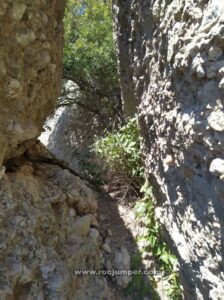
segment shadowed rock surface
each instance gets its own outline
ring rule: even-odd
[[[181,265],[181,277],[185,290],[186,299],[222,299],[224,294],[223,275],[223,229],[224,197],[223,167],[224,115],[223,107],[224,93],[223,85],[224,79],[224,2],[219,0],[201,1],[155,0],[126,1],[114,0],[115,27],[121,84],[126,110],[128,114],[137,109],[139,113],[139,120],[144,141],[143,151],[145,155],[145,163],[149,179],[154,186],[157,203],[156,213],[163,225],[169,241],[178,254]]]

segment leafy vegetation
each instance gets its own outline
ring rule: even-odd
[[[68,0],[66,10],[64,23],[65,29],[64,64],[63,76],[65,80],[63,94],[60,100],[60,105],[69,105],[74,104],[79,105],[85,110],[92,113],[101,124],[106,128],[110,127],[109,125],[115,122],[119,123],[122,118],[122,108],[121,103],[120,90],[118,82],[116,57],[115,48],[113,40],[112,19],[112,5],[111,0],[84,0]],[[68,80],[74,84],[72,91],[68,86]]]
[[[141,200],[137,202],[135,207],[136,215],[141,221],[146,229],[146,234],[140,238],[146,242],[146,251],[148,251],[147,246],[150,246],[151,251],[154,256],[158,261],[162,271],[164,271],[165,276],[164,279],[167,284],[166,292],[169,299],[174,300],[182,300],[182,290],[180,286],[178,272],[178,264],[177,259],[169,250],[166,244],[162,239],[161,230],[158,220],[155,219],[155,204],[153,200],[152,194],[152,190],[148,182],[146,181],[141,190],[144,196]]]
[[[109,180],[114,184],[118,184],[120,189],[122,187],[126,190],[125,194],[127,195],[129,189],[137,195],[139,194],[139,191],[144,179],[144,169],[141,160],[140,142],[139,129],[137,124],[136,117],[128,121],[126,125],[122,126],[119,130],[107,133],[105,137],[96,140],[94,146],[94,151],[97,155],[100,160],[98,164],[103,166],[104,179]]]
[[[127,189],[137,194],[140,199],[137,202],[135,206],[136,216],[139,219],[146,230],[144,236],[139,237],[139,241],[144,241],[146,246],[143,252],[151,251],[158,263],[158,265],[165,274],[164,280],[167,284],[166,292],[169,299],[172,300],[177,300],[181,299],[182,292],[179,281],[177,259],[169,250],[162,237],[162,231],[159,223],[155,216],[155,203],[152,196],[152,190],[148,182],[144,178],[144,169],[141,157],[141,153],[140,149],[141,139],[139,135],[139,130],[136,118],[133,118],[128,121],[126,125],[122,127],[118,130],[113,132],[109,132],[106,136],[97,140],[94,145],[94,150],[101,160],[101,163],[104,167],[104,173],[106,173],[108,178],[113,178],[113,182],[120,184],[122,182],[125,187],[124,194],[125,198],[127,195]],[[147,285],[143,288],[143,275],[137,274],[133,279],[126,290],[127,293],[138,292],[138,299],[143,299],[148,290]]]
[[[152,284],[151,278],[145,276],[141,274],[138,273],[133,275],[132,280],[128,285],[124,292],[127,296],[129,295],[133,295],[131,296],[135,298],[133,299],[143,300],[149,297],[154,300],[159,300],[160,298]],[[143,268],[142,265],[142,258],[140,254],[133,256],[131,260],[131,270],[140,270]]]

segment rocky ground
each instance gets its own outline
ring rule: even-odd
[[[150,248],[147,253],[143,251],[144,243],[139,241],[139,237],[143,235],[145,230],[141,223],[135,216],[134,206],[137,200],[136,198],[124,197],[124,192],[113,186],[111,184],[102,186],[98,188],[88,182],[86,182],[95,192],[95,197],[98,203],[97,219],[92,225],[94,228],[94,233],[98,238],[101,250],[100,259],[103,269],[107,270],[118,269],[141,269],[158,270],[150,253]],[[58,161],[60,160],[60,164],[69,169],[77,174],[77,169],[80,173],[79,164],[79,160],[77,154],[77,137],[81,120],[73,117],[74,109],[72,111],[59,109],[55,113],[45,124],[45,132],[40,136],[40,140],[44,143],[49,151],[53,152]],[[156,299],[156,297],[151,282],[147,276],[137,279],[130,276],[106,276],[109,286],[115,291],[116,297],[120,297],[127,300],[139,300]],[[154,277],[157,285],[157,291],[161,299],[165,300],[164,284],[162,279],[159,275]],[[86,143],[89,142],[87,137]],[[139,280],[139,284],[135,282]]]
[[[97,213],[97,201],[93,192],[83,181],[68,170],[58,165],[56,160],[49,163],[44,163],[41,155],[42,151],[40,144],[36,144],[31,149],[18,159],[12,161],[6,165],[6,172],[1,176],[0,183],[0,266],[0,299],[16,299],[20,300],[31,299],[56,299],[81,299],[119,299],[114,288],[108,286],[106,278],[101,276],[82,276],[73,274],[75,269],[103,269],[101,244],[99,238],[99,233],[95,228]]]

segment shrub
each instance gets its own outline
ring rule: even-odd
[[[68,106],[74,104],[79,106],[84,110],[92,114],[93,116],[89,123],[97,122],[104,128],[110,128],[111,124],[121,122],[123,118],[120,91],[119,83],[117,73],[117,64],[115,47],[113,39],[112,4],[112,0],[68,0],[66,8],[64,21],[65,33],[63,75],[64,81],[62,95],[59,100],[59,106]],[[71,91],[70,84],[73,84],[73,91]]]
[[[105,180],[115,181],[121,185],[125,186],[133,190],[137,195],[144,180],[144,169],[143,164],[141,159],[140,142],[139,129],[136,117],[128,120],[127,124],[120,128],[119,130],[109,133],[104,137],[96,140],[93,148],[99,160],[99,164],[103,167],[104,177]]]

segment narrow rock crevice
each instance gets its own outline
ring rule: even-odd
[[[39,299],[44,300],[139,299],[139,291],[149,287],[144,300],[161,298],[165,300],[163,279],[158,278],[157,295],[148,279],[144,277],[145,281],[128,296],[124,293],[130,282],[130,276],[85,276],[74,274],[79,269],[90,270],[131,269],[133,257],[141,258],[139,268],[158,268],[149,251],[143,255],[136,240],[144,230],[141,222],[135,218],[132,203],[126,203],[114,195],[95,188],[79,167],[75,145],[80,144],[80,157],[85,158],[86,141],[94,139],[94,134],[102,131],[99,120],[108,125],[97,107],[98,119],[96,128],[81,126],[88,120],[94,120],[95,109],[91,107],[88,113],[82,111],[83,105],[66,108],[59,117],[48,142],[42,145],[44,134],[39,137],[47,117],[53,113],[61,92],[63,56],[63,18],[66,0],[2,0],[0,4],[0,227],[0,299],[15,300]],[[123,120],[123,112],[119,111],[121,94],[125,113],[128,117],[136,114],[143,140],[141,145],[146,177],[152,186],[155,200],[155,217],[160,223],[164,237],[179,259],[180,279],[184,289],[183,299],[223,300],[224,291],[224,218],[224,32],[224,2],[220,0],[153,0],[125,1],[113,0],[114,35],[116,46],[121,93],[117,84],[112,98],[110,88],[104,96],[117,102],[117,117]]]

